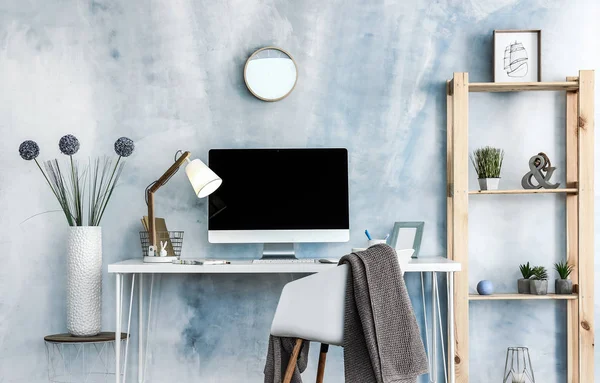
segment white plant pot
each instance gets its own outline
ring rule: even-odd
[[[478,181],[479,182],[480,190],[497,190],[499,185],[500,178],[479,178]]]
[[[93,336],[98,334],[101,330],[102,306],[102,235],[100,227],[88,226],[81,227],[69,227],[67,242],[67,331],[74,336]]]

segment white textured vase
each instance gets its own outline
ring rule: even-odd
[[[67,331],[74,336],[93,336],[98,334],[101,330],[102,304],[102,235],[100,227],[90,226],[69,227],[67,243]]]

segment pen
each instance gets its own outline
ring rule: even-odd
[[[199,260],[173,260],[172,262],[173,264],[192,265],[220,265],[231,264],[231,262],[230,261],[222,260],[203,260],[205,261]]]
[[[383,239],[387,242],[388,239],[390,235],[389,232],[385,237],[385,239]]]
[[[368,240],[372,240],[372,238],[369,233],[368,229],[365,230],[365,235],[367,236]]]
[[[205,260],[207,261],[202,261],[202,264],[205,265],[221,265],[230,264],[230,262],[225,260]]]

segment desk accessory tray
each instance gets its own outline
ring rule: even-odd
[[[166,250],[168,255],[163,257],[159,256],[147,256],[150,243],[148,231],[139,231],[143,259],[146,263],[170,263],[175,259],[179,259],[183,243],[184,231],[156,231],[157,245],[161,242],[167,242]]]

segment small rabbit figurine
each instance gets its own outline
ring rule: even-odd
[[[163,257],[167,256],[166,245],[167,247],[167,241],[161,241],[160,243],[161,245],[160,256]]]

